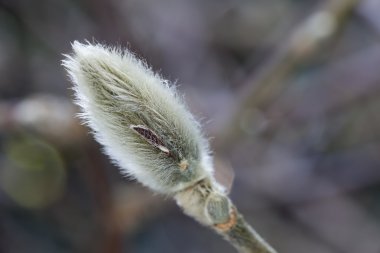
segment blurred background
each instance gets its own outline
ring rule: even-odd
[[[202,122],[213,147],[218,180],[229,187],[233,181],[231,197],[246,218],[280,253],[380,253],[380,0],[209,0],[0,0],[0,253],[69,253],[176,252],[192,253],[215,252],[235,252],[233,248],[215,234],[184,215],[171,199],[156,195],[133,181],[122,177],[75,115],[78,109],[72,102],[71,86],[61,63],[63,55],[71,53],[70,44],[73,40],[97,42],[129,48],[145,59],[164,76],[177,83],[191,110]]]

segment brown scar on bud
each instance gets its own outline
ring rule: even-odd
[[[180,169],[183,171],[187,169],[189,165],[188,161],[185,159],[183,159],[179,164]]]
[[[224,223],[215,224],[214,227],[215,227],[219,230],[223,232],[224,232],[228,231],[236,225],[237,221],[237,214],[235,208],[233,208],[231,212],[230,217],[228,221]]]
[[[156,133],[147,127],[143,125],[130,125],[131,130],[132,129],[141,136],[150,144],[157,148],[168,155],[170,155],[170,152],[168,148],[164,146],[164,144],[162,140],[160,139]]]

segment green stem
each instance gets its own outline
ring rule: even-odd
[[[241,253],[274,253],[276,252],[256,231],[246,222],[241,214],[233,207],[232,220],[233,218],[233,224],[227,229],[219,229],[220,225],[215,226],[215,230],[225,238],[229,242]]]

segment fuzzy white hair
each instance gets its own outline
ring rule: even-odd
[[[201,133],[199,124],[188,111],[175,89],[168,81],[163,79],[149,68],[146,63],[136,58],[134,54],[127,50],[106,47],[99,44],[95,44],[74,42],[72,45],[74,53],[66,56],[63,64],[69,73],[74,86],[76,102],[81,108],[82,112],[80,116],[89,127],[93,130],[96,140],[104,146],[105,151],[117,164],[124,174],[131,176],[152,189],[161,193],[172,194],[184,189],[205,178],[212,178],[213,168],[207,142]]]

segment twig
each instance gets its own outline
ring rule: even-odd
[[[209,227],[221,235],[237,249],[241,253],[275,253],[276,251],[258,235],[256,231],[245,221],[243,217],[225,194],[221,192],[217,193],[215,188],[209,180],[203,180],[198,183],[185,190],[178,193],[174,196],[178,205],[182,207],[185,213],[200,222],[200,223]],[[210,217],[214,222],[210,224]]]

